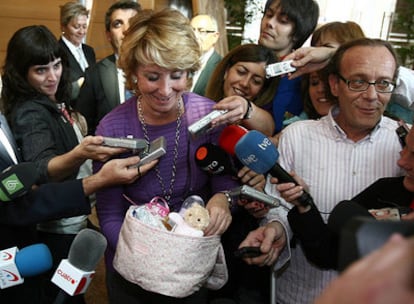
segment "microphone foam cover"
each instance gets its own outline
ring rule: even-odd
[[[91,229],[87,228],[80,231],[75,238],[72,243],[69,251],[68,258],[69,263],[75,267],[86,272],[93,271],[102,257],[107,246],[107,241],[105,237],[100,233]]]
[[[270,139],[260,132],[255,130],[251,130],[239,140],[235,147],[235,152],[239,160],[246,166],[257,173],[262,174],[266,173],[276,164],[279,154],[276,148],[270,140]]]
[[[210,143],[205,143],[197,148],[195,155],[195,159],[196,163],[202,170],[214,175],[219,174],[237,174],[237,171],[234,167],[231,157],[220,147],[214,144]]]
[[[47,271],[51,269],[53,260],[49,248],[44,244],[40,243],[25,247],[18,251],[16,255],[15,260],[16,266],[19,272],[22,277],[29,277],[38,275]]]
[[[247,129],[239,125],[235,125],[233,124],[225,127],[221,133],[219,138],[218,141],[219,146],[229,154],[233,156],[235,155],[235,146],[240,139],[240,138],[244,136],[248,131]]]

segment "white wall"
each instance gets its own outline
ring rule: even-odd
[[[389,19],[391,15],[395,10],[396,0],[350,0],[346,1],[332,0],[317,0],[320,7],[320,21],[321,23],[333,21],[353,21],[358,23],[362,28],[367,36],[373,38],[381,38],[385,39],[387,33],[390,20]]]
[[[362,28],[366,36],[373,38],[380,38],[385,39],[387,34],[390,15],[395,11],[396,1],[398,0],[350,0],[346,1],[338,0],[316,0],[320,8],[320,16],[319,23],[324,23],[334,21],[353,21],[358,23]],[[250,25],[246,25],[244,36],[246,42],[249,38],[256,43],[259,33],[261,15],[259,15],[255,21]],[[263,7],[266,2],[266,0],[260,0]]]

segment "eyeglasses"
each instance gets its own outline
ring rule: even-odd
[[[217,31],[212,30],[208,30],[200,28],[193,28],[194,31],[200,33],[198,34],[206,35],[210,33],[214,33]]]
[[[348,87],[351,91],[362,92],[368,90],[369,86],[372,85],[375,87],[376,92],[381,93],[392,93],[396,85],[394,82],[383,80],[373,82],[369,82],[364,80],[359,79],[355,80],[349,80],[343,77],[342,75],[338,74],[339,78],[346,83]]]

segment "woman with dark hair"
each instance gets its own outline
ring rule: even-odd
[[[266,78],[265,67],[277,61],[273,52],[265,47],[254,44],[246,44],[235,47],[227,54],[216,67],[207,86],[205,96],[218,102],[218,108],[236,112],[241,113],[243,117],[238,117],[240,124],[249,129],[256,129],[269,136],[273,134],[274,128],[274,122],[272,116],[266,111],[260,108],[271,102],[277,87],[278,78]],[[230,119],[227,122],[235,122]]]
[[[67,58],[64,52],[59,45],[55,43],[56,37],[45,34],[50,30],[43,26],[26,27],[17,31],[10,40],[3,68],[2,79],[3,84],[2,93],[2,103],[4,114],[6,115],[10,114],[12,107],[18,103],[43,94],[29,83],[27,76],[29,67],[35,64],[47,64],[52,60],[60,59],[56,63],[56,67],[60,67],[67,64]],[[67,80],[68,76],[67,70],[61,69],[61,75],[55,93],[55,98],[66,102],[70,97],[70,84]],[[30,46],[30,51],[27,50],[27,46]]]
[[[115,149],[102,146],[103,138],[89,136],[83,139],[80,120],[80,115],[72,111],[68,104],[70,97],[71,87],[67,76],[66,58],[63,51],[53,33],[43,25],[23,27],[14,34],[8,44],[6,58],[2,76],[3,88],[1,96],[5,113],[22,154],[23,161],[30,161],[35,162],[40,176],[38,182],[43,183],[54,181],[72,180],[90,175],[91,171],[91,164],[89,159],[108,160],[112,155],[124,152],[124,149]],[[87,215],[61,219],[42,223],[37,226],[41,240],[49,247],[53,255],[53,259],[56,264],[52,269],[56,269],[57,264],[61,259],[66,258],[72,241],[78,232],[87,226]],[[51,278],[47,278],[48,289],[44,291],[50,299],[43,301],[47,303],[52,300],[58,292],[58,288],[49,282]]]

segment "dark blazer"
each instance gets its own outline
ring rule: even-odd
[[[66,54],[68,62],[69,74],[69,80],[72,84],[71,101],[72,102],[79,96],[80,87],[77,81],[80,77],[84,76],[84,71],[82,71],[81,67],[78,62],[62,39],[60,39],[59,42]],[[93,48],[85,44],[82,44],[82,48],[89,67],[93,66],[96,62],[96,57]]]
[[[67,120],[58,108],[56,104],[50,101],[46,95],[38,98],[25,101],[15,106],[8,118],[13,134],[18,146],[21,150],[23,160],[36,162],[40,176],[39,183],[44,183],[49,181],[48,166],[49,160],[57,156],[64,154],[72,150],[79,142],[71,123]],[[65,179],[71,179],[76,178],[77,173],[73,171],[72,175]]]
[[[215,50],[212,55],[211,55],[204,68],[201,72],[199,77],[192,91],[193,92],[198,94],[202,96],[206,95],[205,94],[206,87],[211,76],[217,64],[221,61],[222,57],[223,56],[219,55]]]
[[[85,81],[80,90],[80,93],[74,105],[75,109],[81,113],[86,118],[88,125],[88,134],[94,134],[97,126],[99,122],[103,117],[120,103],[118,79],[118,75],[115,55],[113,54],[103,59],[93,66],[87,69],[85,73]]]
[[[67,56],[68,64],[70,72],[70,75],[69,80],[72,82],[77,80],[84,75],[84,73],[81,68],[81,67],[78,62],[69,49],[63,40],[60,37],[59,42],[65,52]],[[96,62],[96,56],[93,48],[88,45],[84,44],[82,44],[82,48],[89,66],[89,67],[93,66]]]

